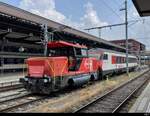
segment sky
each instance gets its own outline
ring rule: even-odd
[[[6,3],[20,8],[26,10],[35,14],[40,15],[49,19],[72,27],[78,29],[82,31],[86,31],[84,29],[92,27],[102,26],[120,23],[124,23],[125,15],[124,11],[120,11],[121,8],[124,8],[124,0],[0,0],[1,1]],[[141,42],[146,45],[147,49],[150,49],[150,29],[149,27],[150,23],[150,19],[149,17],[143,18],[140,17],[137,12],[131,0],[128,0],[128,14],[129,26],[128,31],[129,29],[129,37]],[[118,27],[106,28],[101,30],[101,38],[108,40],[113,40],[124,39],[125,37],[125,26],[120,26]],[[96,36],[99,36],[98,31],[99,30],[91,30],[89,33]],[[133,22],[133,20],[141,20],[137,22]]]

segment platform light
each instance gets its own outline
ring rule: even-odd
[[[19,49],[19,52],[24,52],[25,50],[25,49],[22,45]]]

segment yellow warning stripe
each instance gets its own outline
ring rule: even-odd
[[[55,76],[55,72],[51,65],[50,64],[48,60],[47,61],[49,66],[53,73],[54,73],[54,78]]]
[[[65,63],[64,67],[62,69],[61,76],[62,78],[62,74],[68,62],[68,58],[67,61]]]

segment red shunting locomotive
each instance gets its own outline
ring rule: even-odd
[[[57,91],[67,86],[79,86],[85,84],[91,80],[95,80],[99,79],[99,71],[98,73],[101,63],[95,58],[89,58],[88,55],[88,51],[87,47],[82,45],[69,43],[67,42],[61,41],[57,41],[55,42],[49,42],[48,44],[48,48],[47,57],[40,57],[30,58],[26,60],[27,68],[27,75],[25,78],[21,78],[19,82],[22,82],[27,90],[33,92],[31,93],[36,93],[49,94],[53,91]]]

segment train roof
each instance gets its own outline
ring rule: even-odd
[[[125,53],[112,50],[105,49],[99,48],[95,48],[97,49],[93,48],[89,50],[95,50],[93,51],[98,50],[99,50],[103,52],[116,53],[123,55],[127,54]],[[133,54],[131,54],[129,53],[130,56],[137,57]]]
[[[67,42],[63,41],[55,41],[53,42],[48,42],[48,48],[57,48],[66,47],[70,47],[83,48],[87,49],[88,48],[84,45],[81,45]]]

